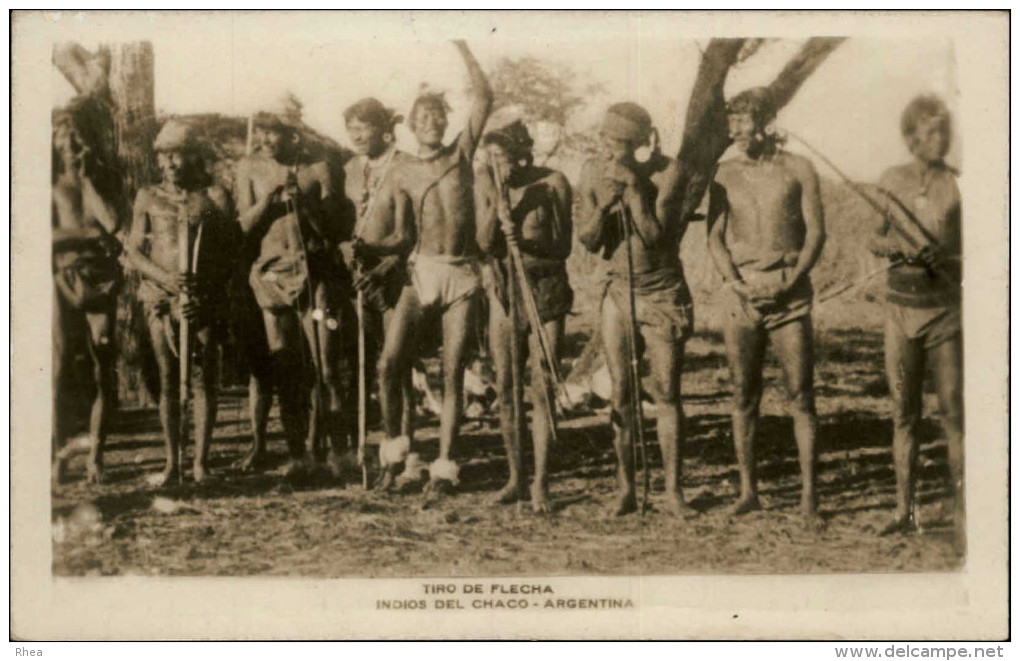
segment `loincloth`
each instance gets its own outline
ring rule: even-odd
[[[664,340],[675,342],[685,340],[693,333],[694,319],[692,298],[681,267],[676,266],[644,274],[635,274],[634,279],[636,321],[642,332],[652,334]],[[612,297],[614,303],[622,313],[629,314],[629,295],[626,275],[611,274],[604,284],[602,300],[607,296]]]
[[[734,291],[732,287],[725,287],[723,293],[723,303],[731,321],[740,325],[754,326],[769,330],[773,330],[795,320],[808,316],[811,312],[814,293],[810,278],[804,277],[778,301],[764,309],[755,308]],[[784,256],[780,254],[774,259],[736,265],[742,280],[751,287],[769,287],[786,284],[793,273],[797,257],[797,253],[791,253]]]
[[[569,281],[564,262],[557,260],[548,260],[544,263],[526,263],[525,268],[528,284],[533,294],[540,319],[542,323],[562,318],[573,309],[574,294]],[[491,270],[491,280],[486,278],[486,288],[492,297],[499,302],[505,313],[509,312],[507,294],[507,269],[505,263],[493,261],[489,266]],[[530,327],[530,322],[522,310],[518,323],[525,327]]]
[[[411,284],[414,288],[422,307],[431,307],[438,304],[444,310],[461,301],[476,295],[482,288],[479,260],[473,256],[454,257],[441,255],[424,255],[416,253],[410,256],[408,263]]]
[[[109,256],[100,247],[79,249],[63,250],[53,255],[53,276],[61,299],[74,309],[93,311],[103,311],[115,306],[117,294],[123,282],[123,272],[119,262],[115,257]]]
[[[308,269],[306,263],[300,256],[273,255],[256,259],[251,268],[249,279],[249,283],[260,308],[268,310],[281,311],[295,308],[306,291],[308,280]]]
[[[888,303],[886,307],[889,330],[908,340],[921,341],[926,349],[931,349],[959,335],[962,331],[962,320],[959,306],[953,305],[921,308]]]

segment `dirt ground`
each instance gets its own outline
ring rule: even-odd
[[[728,418],[729,378],[719,332],[702,331],[688,343],[683,385],[688,422],[684,482],[686,496],[702,514],[693,521],[677,521],[656,508],[643,516],[605,517],[614,489],[614,460],[606,408],[566,420],[551,458],[552,515],[539,515],[511,506],[490,506],[486,501],[503,483],[506,467],[494,415],[466,422],[455,458],[462,464],[460,493],[431,509],[422,510],[420,495],[380,495],[353,484],[341,489],[325,479],[295,489],[281,478],[285,447],[274,408],[270,442],[272,469],[259,475],[244,475],[230,468],[250,442],[244,392],[234,389],[223,397],[212,454],[213,483],[152,489],[144,477],[162,468],[162,449],[155,410],[123,410],[116,418],[107,453],[108,484],[85,486],[83,457],[71,462],[71,482],[53,490],[54,573],[60,575],[292,575],[317,577],[640,574],[794,572],[926,571],[953,570],[961,561],[952,549],[950,522],[943,513],[948,480],[944,445],[936,419],[927,419],[919,462],[920,534],[880,538],[874,533],[891,514],[894,498],[890,427],[881,368],[881,334],[875,309],[858,315],[851,307],[835,317],[847,320],[816,325],[816,386],[820,423],[820,498],[828,529],[818,534],[802,531],[798,515],[799,475],[791,425],[783,415],[780,370],[769,358],[758,452],[763,511],[736,518],[727,513],[736,497],[736,471]],[[662,472],[651,419],[652,506],[661,500]],[[424,420],[425,459],[435,456],[436,418]],[[573,356],[588,333],[573,326]],[[933,396],[928,393],[925,410],[935,411]],[[863,329],[856,327],[862,318],[877,320]]]

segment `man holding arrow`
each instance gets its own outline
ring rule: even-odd
[[[325,161],[309,162],[302,149],[301,104],[292,96],[286,93],[270,111],[257,113],[254,118],[255,135],[262,148],[237,171],[239,222],[248,242],[258,245],[258,254],[251,267],[249,282],[262,313],[291,461],[287,474],[295,478],[306,472],[319,453],[322,436],[329,435],[331,443],[327,460],[334,478],[342,478],[341,455],[346,446],[347,427],[343,424],[340,375],[336,367],[341,320],[352,318],[341,289],[348,279],[336,253],[341,235],[338,180]]]
[[[723,280],[726,311],[724,338],[733,381],[733,432],[740,477],[740,498],[733,511],[737,516],[760,508],[757,492],[754,449],[762,386],[762,369],[767,342],[772,341],[783,369],[803,480],[801,503],[805,526],[816,530],[823,525],[817,512],[816,477],[817,452],[815,442],[817,427],[813,388],[813,332],[810,314],[813,294],[809,274],[824,247],[825,233],[817,173],[809,160],[779,149],[779,141],[770,128],[777,112],[769,90],[755,87],[737,95],[726,104],[730,136],[739,154],[732,159],[720,163],[711,189],[708,249]]]
[[[513,374],[523,375],[526,356],[530,353],[535,473],[530,496],[535,512],[549,512],[547,468],[549,441],[554,432],[554,396],[548,372],[558,369],[555,363],[563,335],[565,315],[571,311],[573,296],[564,264],[572,249],[572,190],[563,173],[533,165],[532,139],[525,125],[519,120],[489,131],[483,138],[491,168],[484,176],[476,177],[476,206],[478,210],[478,242],[483,252],[492,256],[492,283],[487,287],[489,300],[489,339],[496,376],[502,432],[507,451],[509,478],[506,486],[495,496],[495,503],[508,504],[524,498],[523,454],[520,441],[524,433],[523,414],[514,416],[513,406],[520,406],[522,382],[513,380]],[[532,328],[536,320],[526,313],[523,295],[533,295],[540,328]],[[525,278],[522,283],[512,252],[519,252]],[[521,300],[509,301],[512,291]],[[510,363],[516,357],[516,370]]]
[[[608,271],[601,306],[602,335],[612,383],[612,420],[618,463],[619,494],[611,513],[622,516],[637,510],[634,447],[641,444],[643,418],[640,403],[641,386],[638,365],[642,345],[651,365],[652,396],[656,405],[658,438],[664,462],[666,510],[682,517],[692,514],[682,496],[681,475],[684,426],[680,384],[685,342],[693,330],[693,306],[679,257],[679,244],[687,228],[674,194],[679,176],[677,162],[660,154],[653,140],[655,133],[648,111],[634,103],[616,103],[607,110],[601,129],[604,157],[588,160],[581,173],[579,238],[591,252],[601,252]],[[652,142],[651,158],[644,162],[637,161],[635,151]]]
[[[384,333],[406,280],[406,254],[375,254],[365,248],[366,243],[375,245],[392,235],[397,218],[413,217],[413,210],[409,208],[409,200],[386,194],[386,186],[392,183],[394,170],[415,158],[396,148],[394,129],[403,118],[374,98],[364,98],[351,105],[343,113],[347,131],[357,156],[344,165],[344,234],[352,238],[340,245],[345,262],[354,274],[353,286],[357,291],[358,330],[359,336],[358,377],[361,393],[359,412],[359,457],[364,466],[365,419],[370,365],[374,368]],[[403,380],[398,403],[402,406],[401,437],[410,439],[413,435],[414,392],[411,383],[411,373],[409,369]],[[392,485],[393,472],[386,471],[377,486],[384,491]],[[398,203],[405,208],[396,209]]]
[[[965,536],[961,297],[960,283],[961,203],[955,171],[944,162],[951,140],[951,115],[943,102],[935,96],[920,96],[909,103],[901,118],[901,133],[915,161],[887,170],[879,180],[892,213],[906,214],[907,227],[895,227],[887,215],[870,243],[873,254],[898,261],[888,272],[885,341],[886,370],[893,407],[894,438],[893,449],[897,486],[897,505],[893,519],[881,532],[885,534],[912,530],[918,428],[922,417],[923,382],[926,365],[931,365],[948,445],[948,453],[958,545],[962,548]],[[918,237],[909,240],[912,229]]]
[[[171,119],[163,127],[154,142],[162,183],[139,190],[134,204],[133,223],[126,249],[129,260],[142,277],[137,294],[143,303],[160,377],[159,414],[166,440],[167,462],[158,482],[162,486],[182,478],[180,430],[188,428],[186,419],[182,425],[178,389],[185,391],[192,384],[176,382],[182,378],[173,356],[189,361],[195,356],[200,375],[194,382],[196,443],[192,475],[197,483],[208,477],[207,459],[216,417],[219,353],[226,322],[226,293],[239,236],[231,219],[231,202],[228,194],[221,186],[206,186],[205,175],[187,124]],[[181,270],[181,251],[185,251],[190,268]],[[187,334],[194,340],[190,343],[178,340]],[[188,334],[181,326],[188,325]]]

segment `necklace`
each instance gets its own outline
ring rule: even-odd
[[[371,211],[396,152],[396,146],[391,146],[387,153],[373,164],[372,159],[366,158],[364,169],[364,180],[361,198],[360,211],[354,231],[354,237],[360,236],[368,219],[369,212]],[[369,179],[374,174],[374,179]]]
[[[929,202],[928,193],[936,178],[937,172],[934,166],[922,165],[920,176],[920,190],[914,201],[916,210],[920,211],[926,208]]]

